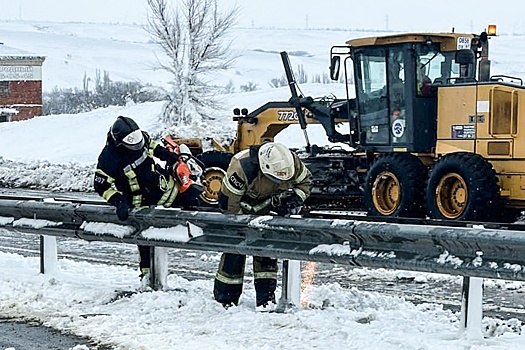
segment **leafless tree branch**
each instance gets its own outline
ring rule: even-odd
[[[169,63],[163,63],[159,66],[173,76],[171,97],[164,109],[161,119],[168,126],[187,125],[192,122],[193,116],[187,113],[197,113],[202,120],[210,117],[206,113],[208,108],[217,108],[218,104],[216,100],[217,87],[210,84],[207,80],[212,73],[230,68],[236,58],[231,53],[231,43],[226,40],[228,32],[235,24],[239,9],[234,8],[224,12],[219,11],[218,0],[181,0],[177,2],[179,6],[170,11],[167,0],[147,0],[151,12],[148,18],[148,31],[153,39],[163,50],[168,57]],[[188,108],[188,104],[194,107]]]

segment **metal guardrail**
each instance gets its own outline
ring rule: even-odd
[[[132,212],[127,222],[118,221],[113,208],[107,205],[39,201],[20,199],[0,199],[0,226],[7,229],[43,235],[75,237],[89,241],[110,241],[161,247],[208,251],[217,251],[305,261],[328,262],[366,267],[387,268],[475,277],[525,281],[525,232],[501,229],[473,228],[373,222],[355,220],[275,217],[271,216],[227,215],[214,212],[185,211],[174,209],[139,209]]]

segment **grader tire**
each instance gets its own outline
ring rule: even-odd
[[[472,221],[487,221],[498,220],[496,215],[500,210],[499,188],[497,177],[494,170],[489,162],[479,155],[462,152],[446,155],[436,163],[430,173],[426,191],[428,214],[430,218],[437,219]]]
[[[203,180],[204,190],[201,197],[207,204],[215,204],[217,203],[221,185],[232,156],[231,153],[212,150],[213,151],[208,151],[201,154],[197,157],[205,166],[204,173],[204,182]]]
[[[427,172],[425,167],[417,157],[407,153],[393,153],[384,155],[375,161],[372,165],[368,173],[366,178],[364,199],[368,214],[372,216],[399,217],[423,217],[425,212],[424,207],[424,186]]]

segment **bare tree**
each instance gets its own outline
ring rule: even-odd
[[[149,25],[148,30],[154,41],[161,46],[168,58],[168,63],[160,63],[162,68],[169,72],[172,76],[170,97],[163,109],[161,121],[168,127],[188,125],[197,120],[213,119],[212,111],[219,109],[216,97],[219,87],[211,83],[212,73],[230,68],[235,58],[230,51],[231,42],[226,40],[226,36],[235,23],[238,13],[237,7],[221,13],[218,7],[218,0],[178,0],[175,8],[168,8],[168,0],[147,0],[151,12],[148,18]]]

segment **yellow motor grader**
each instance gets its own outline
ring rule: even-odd
[[[292,96],[289,101],[268,103],[251,112],[236,109],[234,118],[238,123],[237,138],[226,150],[233,153],[273,138],[290,124],[300,124],[305,134],[306,150],[300,154],[313,174],[312,195],[308,203],[313,207],[364,209],[370,215],[388,217],[426,217],[450,220],[494,221],[513,220],[525,207],[525,90],[521,79],[507,76],[490,76],[489,40],[495,33],[495,26],[489,26],[488,30],[478,34],[442,33],[412,33],[348,40],[345,45],[332,47],[330,55],[330,77],[336,81],[342,69],[347,83],[346,97],[342,99],[316,99],[299,95],[286,52],[281,53]],[[322,124],[330,142],[345,142],[353,151],[310,145],[306,130],[307,124]],[[346,135],[337,131],[339,122],[347,122],[349,131]],[[355,82],[355,98],[350,98],[350,81]]]

